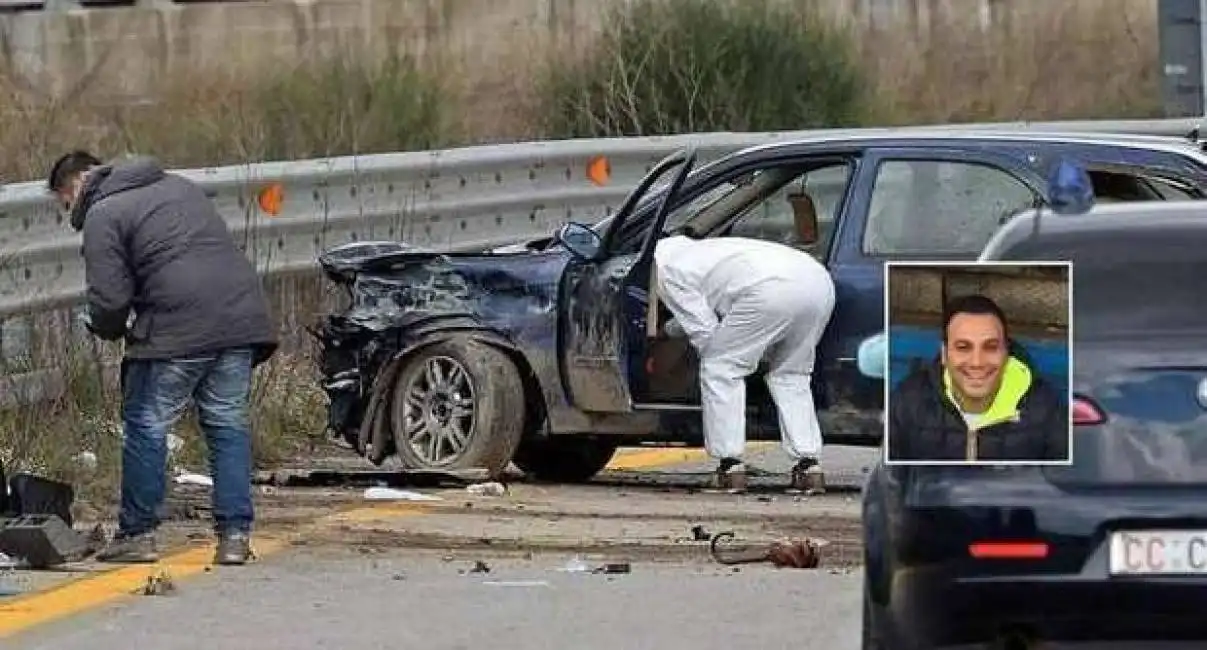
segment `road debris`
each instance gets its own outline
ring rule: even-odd
[[[498,482],[486,482],[482,483],[471,484],[465,488],[468,493],[479,496],[504,496],[507,492],[506,486]]]
[[[176,484],[185,485],[190,485],[204,487],[213,487],[213,480],[210,476],[189,472],[182,469],[178,468],[175,476],[173,480]]]
[[[485,562],[480,560],[476,560],[473,567],[467,572],[471,574],[484,573],[490,573],[491,569],[489,565]]]
[[[743,546],[722,552],[717,545],[721,539],[733,539],[735,534],[731,531],[714,534],[710,542],[710,554],[714,560],[723,565],[733,565],[764,562],[770,562],[777,567],[809,569],[817,568],[820,561],[820,544],[810,539],[776,542],[769,545]]]
[[[22,562],[17,559],[4,554],[0,552],[0,597],[6,597],[18,595],[24,592],[24,588],[19,584],[18,574],[16,570],[21,566]]]
[[[558,570],[565,572],[574,573],[585,573],[590,571],[590,567],[576,555],[572,558],[562,567]]]
[[[701,525],[696,525],[691,528],[693,541],[709,541],[711,538],[711,534]]]
[[[70,527],[56,514],[23,514],[18,516],[0,520],[0,552],[11,557],[20,557],[29,568],[44,569],[80,560],[89,554],[89,546],[86,538]]]
[[[176,593],[176,586],[170,575],[165,571],[161,571],[148,576],[143,586],[136,590],[134,593],[146,596],[164,596]]]
[[[475,469],[441,471],[437,470],[382,470],[283,468],[257,472],[253,479],[253,484],[283,487],[335,487],[386,486],[396,488],[418,488],[461,487],[489,480],[489,474],[485,470]]]
[[[387,487],[376,486],[366,489],[363,496],[367,500],[415,501],[442,501],[440,497],[421,493],[413,491]]]
[[[627,562],[607,563],[593,567],[589,565],[576,555],[572,558],[562,567],[557,570],[570,573],[614,574],[624,574],[631,573],[631,565]]]

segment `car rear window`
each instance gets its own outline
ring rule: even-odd
[[[1196,235],[1181,230],[1165,232],[1151,231],[1139,232],[1122,231],[1071,233],[1049,241],[1021,244],[1003,255],[1006,260],[1072,261],[1073,267],[1074,339],[1096,339],[1140,332],[1202,330],[1207,327],[1207,247],[1203,247],[1207,229]]]
[[[1174,231],[1155,235],[1142,233],[1112,234],[1085,233],[1075,240],[1028,247],[1027,259],[1061,259],[1073,261],[1073,313],[1075,389],[1093,397],[1108,419],[1102,426],[1074,428],[1073,467],[1047,467],[1043,472],[1054,483],[1073,486],[1139,485],[1181,485],[1207,483],[1207,409],[1199,398],[1199,384],[1207,378],[1207,250],[1198,243],[1205,240]]]

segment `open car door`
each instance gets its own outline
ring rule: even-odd
[[[573,255],[563,277],[559,302],[562,375],[572,403],[583,411],[607,413],[631,412],[633,406],[628,377],[631,329],[626,324],[626,281],[636,265],[648,265],[652,259],[653,249],[673,202],[694,164],[696,153],[690,148],[671,155],[659,162],[630,194],[603,236],[584,224],[568,223],[558,231],[555,239]],[[634,213],[639,202],[651,189],[657,180],[671,172],[675,174],[652,215],[646,241],[639,254],[613,255],[614,239]]]

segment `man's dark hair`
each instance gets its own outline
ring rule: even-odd
[[[76,175],[94,166],[100,165],[101,161],[89,152],[81,150],[77,150],[65,154],[56,160],[48,174],[47,183],[49,190],[53,192],[59,191],[68,185],[70,179]]]
[[[950,300],[944,305],[943,322],[943,341],[947,343],[948,331],[951,320],[958,314],[994,315],[1002,324],[1004,338],[1008,339],[1008,323],[1003,311],[993,300],[983,295],[975,294],[958,297]]]

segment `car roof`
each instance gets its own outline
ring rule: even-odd
[[[998,230],[986,245],[981,255],[982,260],[1000,259],[1002,253],[1027,240],[1034,239],[1071,239],[1090,234],[1126,237],[1139,235],[1158,236],[1165,241],[1202,241],[1207,235],[1207,200],[1173,200],[1169,201],[1144,201],[1104,204],[1097,204],[1083,214],[1059,215],[1048,209],[1032,209],[1019,213]]]
[[[1162,151],[1171,153],[1188,154],[1207,161],[1207,155],[1193,142],[1183,137],[1051,130],[1022,131],[1018,130],[950,128],[940,127],[906,127],[899,129],[868,129],[853,134],[849,131],[823,131],[745,148],[730,155],[746,155],[775,152],[786,152],[802,149],[822,149],[837,145],[843,148],[935,146],[955,144],[1014,143],[1063,145],[1114,146]]]
[[[861,129],[854,133],[845,129],[835,129],[786,133],[768,133],[769,137],[784,137],[768,143],[748,146],[732,151],[699,165],[689,175],[696,178],[709,170],[726,165],[736,159],[795,154],[806,155],[830,151],[836,153],[856,151],[870,147],[912,147],[990,144],[1013,145],[1023,144],[1054,145],[1113,146],[1188,155],[1207,165],[1207,153],[1186,137],[1141,135],[1103,132],[1045,130],[1018,130],[986,128],[971,128],[955,126],[919,126]],[[666,178],[655,184],[657,189],[638,199],[638,209],[646,209],[657,194],[665,188]],[[612,222],[616,215],[610,214],[596,221],[592,226],[597,228]]]

